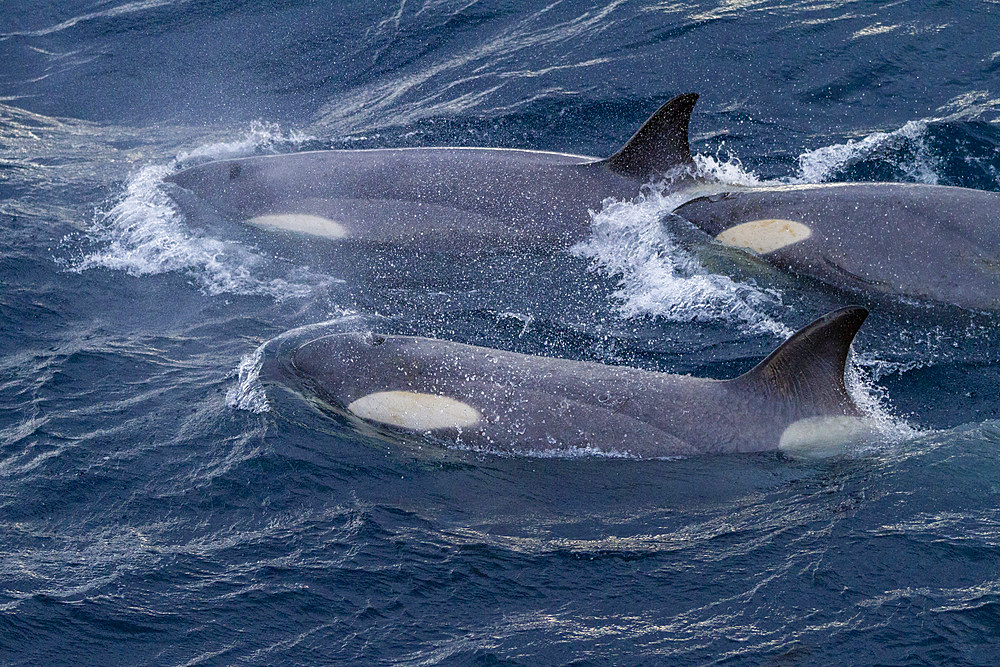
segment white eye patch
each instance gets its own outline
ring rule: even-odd
[[[808,226],[792,220],[782,219],[760,219],[739,224],[725,230],[717,236],[716,240],[727,246],[747,249],[759,254],[765,254],[804,240],[810,237],[812,232]]]
[[[246,220],[247,224],[263,228],[284,230],[332,239],[341,239],[348,236],[348,231],[345,226],[333,220],[320,216],[308,214],[270,214],[259,216]]]
[[[431,394],[406,391],[386,391],[369,394],[354,401],[347,406],[349,411],[360,418],[416,431],[427,431],[437,429],[467,427],[477,424],[481,419],[479,411],[467,404],[449,397]]]

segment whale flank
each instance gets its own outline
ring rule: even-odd
[[[865,415],[845,389],[844,372],[851,343],[868,313],[863,307],[848,307],[829,313],[802,328],[753,368],[732,380],[701,378],[591,362],[523,354],[422,337],[343,332],[320,335],[314,328],[303,332],[309,340],[293,348],[289,359],[275,354],[269,364],[273,379],[306,389],[337,411],[344,410],[365,421],[422,433],[436,431],[436,440],[484,450],[509,452],[592,451],[649,458],[774,450],[813,457],[859,439],[850,426]]]

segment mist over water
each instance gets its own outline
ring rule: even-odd
[[[427,336],[521,352],[723,379],[748,370],[798,327],[853,298],[722,252],[669,212],[685,200],[721,186],[891,180],[1000,190],[999,13],[993,1],[960,4],[616,1],[599,7],[577,2],[222,3],[170,0],[107,3],[85,0],[44,7],[9,2],[0,7],[0,402],[0,663],[672,664],[871,663],[993,664],[997,603],[1000,343],[994,315],[876,301],[851,355],[848,389],[876,425],[878,436],[830,459],[806,459],[776,453],[642,461],[592,451],[501,453],[457,449],[348,420],[312,397],[263,378],[265,362],[318,332],[360,331]],[[163,179],[186,167],[215,159],[340,148],[488,146],[610,156],[658,105],[682,91],[702,94],[690,126],[700,190],[659,181],[591,211],[591,236],[568,251],[457,257],[453,254],[355,246],[340,249],[271,234],[180,205],[183,193]]]

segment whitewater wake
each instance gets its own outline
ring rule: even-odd
[[[273,276],[274,260],[238,242],[214,238],[190,226],[167,191],[166,177],[196,162],[287,150],[313,138],[300,133],[286,133],[274,124],[254,123],[242,136],[232,141],[209,143],[178,154],[169,164],[144,166],[130,178],[122,196],[105,210],[98,212],[87,230],[91,248],[69,264],[72,270],[83,271],[101,268],[120,271],[136,277],[174,272],[184,275],[206,294],[266,295],[278,301],[309,298],[316,290],[339,281],[331,276],[315,273],[304,267],[282,266],[281,277]]]

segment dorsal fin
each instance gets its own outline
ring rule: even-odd
[[[851,344],[869,312],[863,307],[851,306],[828,313],[795,333],[788,340],[752,369],[731,382],[776,399],[789,399],[800,405],[824,412],[856,415],[861,413],[847,392],[844,381],[845,367]]]
[[[654,174],[664,172],[676,166],[692,164],[688,140],[688,127],[691,114],[698,97],[696,93],[681,94],[662,105],[618,152],[600,163],[618,173],[636,178],[645,179]]]

